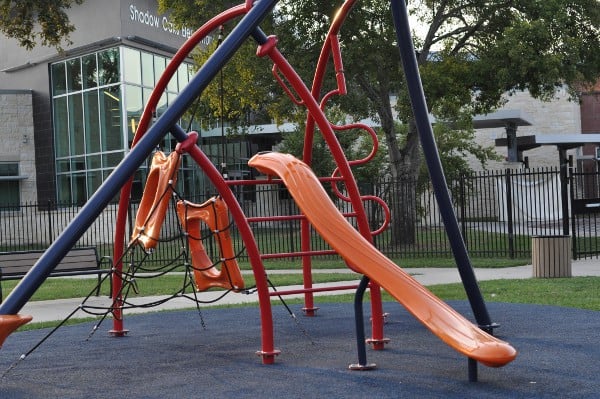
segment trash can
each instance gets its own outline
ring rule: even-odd
[[[547,278],[570,277],[572,273],[571,258],[571,237],[567,235],[541,235],[539,236],[532,236],[532,253],[533,277],[540,278]]]

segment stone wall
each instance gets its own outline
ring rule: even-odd
[[[560,89],[552,101],[546,102],[534,99],[526,92],[519,92],[507,97],[507,102],[502,109],[511,110],[521,110],[531,118],[532,126],[518,126],[517,136],[553,134],[581,134],[581,115],[579,102],[570,100],[566,89]],[[558,152],[555,146],[543,146],[523,153],[528,157],[530,167],[558,166]],[[476,141],[480,144],[486,146],[494,146],[495,139],[506,137],[505,128],[476,129]],[[488,169],[505,169],[508,164],[502,162],[492,162],[488,165]],[[507,154],[507,147],[496,147],[496,151],[503,159]],[[567,152],[576,158],[581,154],[581,150],[574,149]],[[474,161],[472,165],[476,171],[482,168]]]
[[[21,197],[21,202],[33,202],[37,200],[34,131],[32,97],[32,90],[0,90],[0,162],[19,162],[19,174],[28,177],[20,181]]]

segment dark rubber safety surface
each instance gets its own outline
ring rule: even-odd
[[[520,353],[517,359],[506,367],[495,369],[479,365],[479,382],[468,382],[467,359],[447,347],[396,303],[385,303],[385,311],[389,313],[385,332],[391,341],[383,351],[367,350],[368,362],[376,363],[377,369],[369,371],[349,371],[348,365],[357,361],[352,304],[321,304],[317,317],[303,317],[298,305],[292,308],[297,315],[296,323],[282,305],[274,308],[276,347],[282,351],[274,365],[263,365],[255,353],[260,347],[259,311],[256,307],[202,310],[205,330],[197,311],[172,311],[126,317],[125,325],[131,332],[124,338],[111,337],[108,333],[112,323],[107,320],[88,341],[93,322],[61,328],[34,352],[8,372],[0,381],[0,398],[264,398],[268,397],[299,398],[600,398],[600,312],[545,306],[497,303],[487,303],[493,321],[502,324],[495,334],[514,345]],[[0,372],[4,372],[45,335],[48,330],[15,333],[9,337],[0,351]],[[472,321],[472,315],[468,303],[459,301],[449,303]],[[368,318],[369,306],[365,304],[365,313]]]

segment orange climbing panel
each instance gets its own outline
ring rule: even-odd
[[[192,265],[194,269],[194,278],[197,291],[203,291],[215,287],[219,287],[238,291],[244,288],[244,282],[236,260],[229,228],[228,208],[223,200],[219,197],[214,197],[202,204],[195,204],[188,201],[177,201],[177,213],[181,224],[187,233],[191,256]],[[201,221],[205,223],[215,236],[221,258],[221,270],[217,269],[215,265],[206,252],[201,239]]]
[[[13,332],[21,326],[27,323],[32,320],[32,316],[28,315],[15,314],[13,315],[0,315],[0,347],[2,346],[6,338]]]
[[[162,225],[164,221],[169,202],[177,177],[177,173],[180,163],[180,154],[176,151],[172,151],[167,157],[162,151],[157,151],[153,157],[150,169],[138,211],[136,215],[134,230],[131,237],[131,242],[137,242],[146,250],[154,249],[158,242]]]

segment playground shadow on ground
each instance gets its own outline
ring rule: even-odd
[[[296,305],[297,323],[281,305],[274,308],[276,347],[282,351],[274,365],[263,365],[254,351],[260,350],[259,312],[257,307],[202,310],[202,320],[196,311],[177,311],[129,316],[124,325],[131,331],[126,338],[109,337],[110,321],[106,321],[90,340],[86,340],[94,324],[89,323],[61,328],[35,351],[6,374],[0,382],[0,398],[245,398],[268,397],[304,398],[311,397],[346,398],[457,398],[474,397],[497,398],[532,398],[549,397],[596,398],[600,389],[597,372],[600,368],[600,347],[598,343],[600,312],[547,306],[493,303],[487,304],[493,320],[502,324],[495,334],[517,347],[520,356],[512,363],[498,370],[479,365],[479,383],[468,382],[467,360],[442,343],[396,303],[385,303],[385,310],[390,313],[385,330],[390,343],[384,351],[368,351],[368,361],[376,363],[377,369],[370,371],[349,371],[348,365],[357,361],[352,304],[322,304],[317,317],[304,318]],[[17,333],[8,338],[0,353],[0,371],[4,372],[46,334],[48,329]],[[467,302],[449,302],[460,312],[472,320],[470,308]]]

